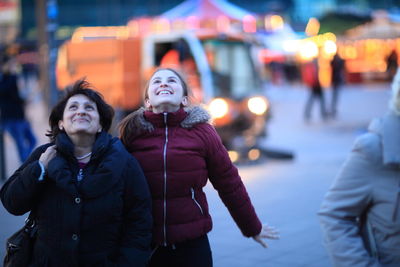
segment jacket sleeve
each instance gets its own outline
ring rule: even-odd
[[[372,135],[362,137],[357,140],[349,157],[342,167],[339,173],[325,197],[318,213],[323,232],[325,245],[335,266],[379,266],[378,261],[370,256],[364,245],[358,219],[368,208],[372,203],[372,189],[371,179],[373,176],[374,168],[377,164],[373,158],[371,139]]]
[[[226,149],[223,145],[221,139],[212,125],[208,124],[202,124],[201,127],[204,134],[203,139],[204,145],[206,148],[206,160],[210,182],[217,191],[224,204],[228,209],[232,217],[240,229],[243,235],[247,237],[251,237],[257,235],[261,232],[262,225],[255,211],[248,194],[239,174],[237,169],[233,164],[230,159]]]
[[[119,266],[145,266],[150,256],[150,249],[152,226],[151,197],[147,182],[140,166],[134,157],[127,153],[127,156],[131,158],[128,163],[129,167],[128,166],[125,176],[126,184],[124,196],[125,207],[124,212],[124,224],[122,244],[120,250]]]
[[[41,169],[38,162],[40,156],[50,144],[44,145],[36,149],[30,156],[14,173],[6,182],[1,189],[0,194],[1,200],[4,206],[11,214],[18,215],[22,215],[31,210],[34,203],[36,203],[37,199],[40,195],[40,192],[43,187],[43,182],[39,182],[38,179],[41,173]]]

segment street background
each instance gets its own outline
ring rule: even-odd
[[[240,165],[239,170],[257,212],[262,221],[279,229],[281,240],[267,240],[269,248],[265,249],[251,239],[244,238],[229,215],[212,186],[208,185],[206,189],[214,227],[209,235],[214,259],[214,266],[219,267],[229,266],[234,267],[266,266],[277,267],[296,266],[319,267],[330,266],[327,254],[323,246],[320,228],[316,214],[323,197],[351,148],[355,138],[366,131],[369,121],[385,112],[390,94],[390,85],[386,83],[347,85],[341,90],[337,119],[324,121],[320,118],[317,103],[314,107],[311,120],[307,123],[303,121],[303,108],[309,92],[301,85],[275,85],[266,90],[272,106],[272,117],[267,127],[269,135],[265,142],[267,147],[294,152],[295,156],[294,160],[276,160],[268,159],[262,162]],[[48,141],[44,135],[47,128],[47,113],[38,89],[33,87],[31,100],[27,110],[27,115],[40,144]],[[0,204],[0,258],[3,258],[5,239],[22,226],[26,215],[17,217],[8,214]],[[5,142],[7,177],[19,166],[16,148],[10,137],[6,133]],[[329,103],[330,91],[327,91],[326,97]]]

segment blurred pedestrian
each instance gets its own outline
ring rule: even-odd
[[[189,107],[189,94],[187,85],[180,75],[175,70],[167,68],[160,68],[154,72],[150,79],[145,95],[145,107],[129,115],[121,122],[120,131],[121,139],[129,151],[137,158],[143,169],[152,193],[154,225],[153,230],[153,253],[149,266],[199,266],[203,267],[212,266],[212,255],[207,234],[212,229],[212,224],[205,193],[203,189],[209,179],[244,235],[252,238],[263,246],[267,246],[262,238],[278,238],[276,231],[266,225],[262,225],[257,216],[236,168],[232,163],[227,152],[213,126],[208,122],[210,118],[207,112],[198,106]]]
[[[331,104],[330,117],[335,118],[337,114],[337,110],[339,93],[340,88],[344,82],[344,60],[336,53],[331,62],[331,67],[332,73],[331,77],[332,89],[332,97]]]
[[[22,48],[20,52],[17,56],[18,63],[19,63],[21,67],[21,71],[20,76],[21,76],[24,88],[26,91],[31,93],[34,90],[33,85],[39,78],[39,72],[38,67],[39,57],[38,52],[34,51],[31,51],[27,48]]]
[[[387,66],[387,70],[386,71],[388,75],[389,79],[393,79],[394,76],[398,67],[398,56],[396,50],[397,49],[393,49],[386,59]]]
[[[9,178],[0,191],[1,199],[5,208],[14,215],[21,215],[31,210],[37,230],[31,266],[67,267],[112,266],[145,266],[150,254],[151,229],[152,225],[150,192],[141,168],[137,162],[125,149],[119,140],[110,136],[107,132],[110,128],[114,113],[113,109],[103,99],[85,80],[79,80],[73,86],[52,110],[49,120],[50,129],[47,135],[50,139],[50,143],[38,147],[14,174]]]
[[[320,102],[320,110],[321,116],[323,120],[327,119],[327,114],[325,102],[324,93],[321,85],[319,80],[318,69],[318,63],[316,59],[306,62],[302,66],[302,77],[303,81],[309,90],[309,94],[308,98],[306,102],[304,113],[304,117],[306,121],[309,121],[311,117],[312,107],[314,101],[316,100]]]
[[[400,266],[400,195],[399,191],[400,179],[400,71],[398,70],[392,85],[392,96],[389,112],[381,118],[373,121],[370,125],[368,132],[357,139],[349,157],[342,167],[332,186],[326,195],[319,212],[320,219],[326,245],[334,266]]]
[[[15,59],[9,58],[4,60],[2,67],[2,71],[0,74],[0,122],[3,129],[9,133],[14,140],[17,147],[20,160],[24,162],[35,147],[36,145],[36,139],[31,129],[31,127],[25,116],[25,102],[20,95],[17,79],[17,76],[15,72]]]

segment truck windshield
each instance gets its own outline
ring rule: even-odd
[[[239,41],[219,40],[204,40],[203,43],[208,61],[212,72],[214,86],[216,90],[216,96],[227,97],[235,99],[241,99],[250,95],[260,90],[259,82],[250,53],[250,49],[249,45]]]

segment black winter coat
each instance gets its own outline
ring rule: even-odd
[[[92,158],[83,170],[83,180],[78,183],[76,178],[79,171],[78,163],[73,154],[73,144],[64,132],[56,137],[57,156],[49,162],[47,172],[43,182],[37,181],[41,171],[37,160],[50,144],[43,145],[35,150],[28,159],[8,180],[1,189],[0,194],[4,206],[11,214],[20,215],[32,210],[36,213],[36,223],[38,228],[34,251],[33,266],[69,266],[144,266],[149,256],[149,248],[151,240],[152,219],[151,214],[151,199],[147,183],[140,167],[137,162],[125,149],[120,141],[103,132],[99,134],[94,144]]]

